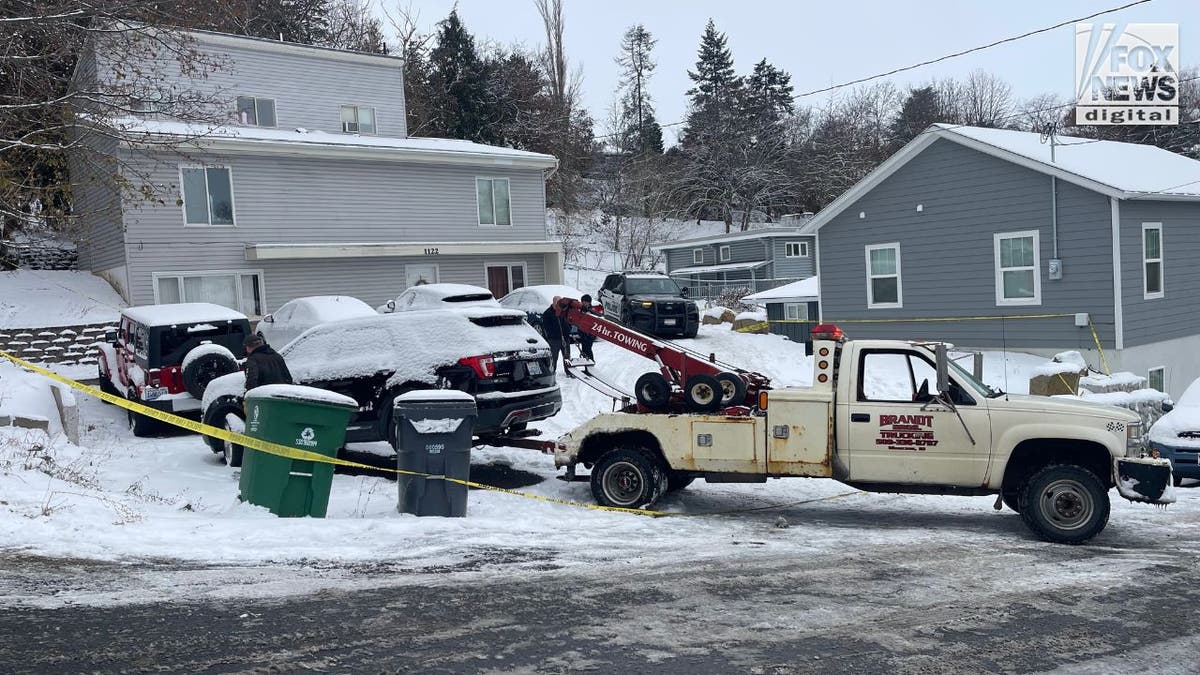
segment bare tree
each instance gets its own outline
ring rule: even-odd
[[[376,53],[386,53],[387,47],[383,32],[382,22],[374,15],[369,0],[334,0],[327,7],[327,34],[324,45],[349,50]]]
[[[961,123],[973,126],[990,127],[1003,126],[1012,115],[1013,109],[1012,87],[999,78],[978,68],[970,73],[961,91]]]

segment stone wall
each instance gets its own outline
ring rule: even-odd
[[[27,361],[41,363],[54,363],[68,365],[82,365],[98,363],[94,345],[103,342],[105,331],[116,328],[116,324],[87,324],[63,327],[41,328],[0,328],[0,350]]]

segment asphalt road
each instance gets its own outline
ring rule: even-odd
[[[1196,672],[1200,599],[1195,549],[1169,547],[1148,556],[1137,548],[1034,545],[1021,554],[949,547],[939,550],[897,548],[796,561],[754,551],[754,541],[735,542],[709,560],[680,567],[651,567],[632,562],[566,567],[514,551],[480,551],[467,563],[450,569],[426,570],[404,582],[386,568],[354,570],[359,588],[328,588],[301,595],[255,599],[205,596],[205,600],[43,609],[21,602],[0,611],[0,673],[153,672],[446,672],[863,673],[1031,672],[1064,667],[1071,672]],[[147,567],[8,557],[0,559],[5,598],[20,590],[27,598],[72,587],[138,585]],[[168,578],[220,573],[231,581],[288,574],[289,568],[177,568],[162,562],[149,565]]]

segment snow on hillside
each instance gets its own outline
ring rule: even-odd
[[[126,303],[105,280],[86,272],[30,270],[18,270],[0,273],[0,328],[37,328],[108,322],[115,321]]]

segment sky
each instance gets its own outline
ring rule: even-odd
[[[856,0],[836,2],[745,0],[564,0],[566,51],[573,67],[581,69],[584,103],[597,122],[596,133],[603,133],[620,73],[614,61],[624,30],[640,22],[655,36],[657,68],[649,86],[660,123],[682,120],[687,107],[688,69],[694,66],[701,33],[709,17],[726,34],[738,74],[745,74],[762,58],[791,73],[795,94],[879,73],[1126,4],[1133,0],[1011,0],[1004,2],[949,0]],[[1009,82],[1019,99],[1053,91],[1066,98],[1074,91],[1074,28],[1066,27],[887,78],[901,88],[934,78],[963,77],[979,67]],[[461,19],[478,40],[537,47],[545,43],[542,24],[532,0],[398,0],[418,14],[421,30],[431,30],[457,4]],[[1099,18],[1093,21],[1180,23],[1180,53],[1183,65],[1200,65],[1200,0],[1154,0]],[[821,103],[827,94],[800,99],[800,103]]]

